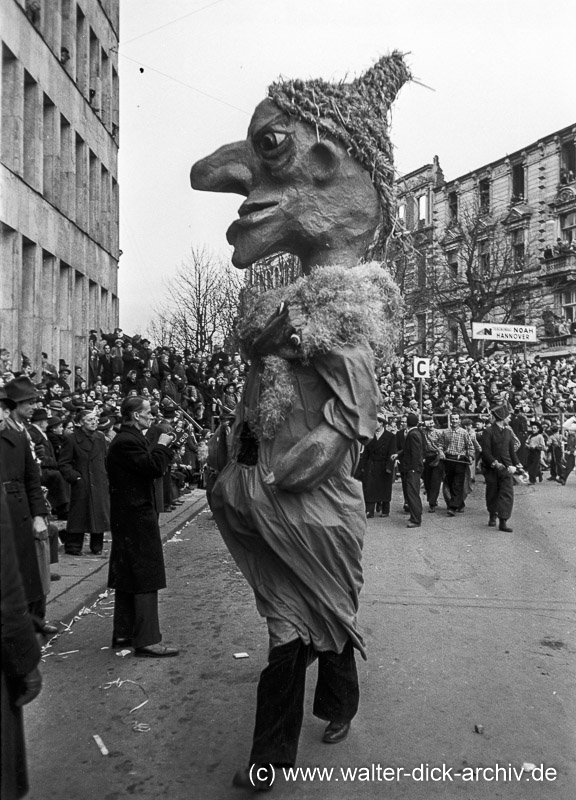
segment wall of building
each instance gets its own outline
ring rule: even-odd
[[[435,349],[454,349],[462,351],[462,343],[453,341],[446,319],[423,306],[422,271],[418,269],[417,253],[429,259],[433,250],[446,252],[451,248],[458,250],[458,230],[452,218],[452,205],[456,197],[460,221],[479,212],[482,196],[487,205],[483,209],[487,227],[493,226],[498,235],[512,243],[523,243],[524,253],[521,266],[521,289],[528,291],[530,315],[525,324],[535,324],[544,347],[557,345],[576,349],[576,335],[573,342],[552,342],[551,318],[556,326],[570,326],[576,319],[576,147],[576,125],[547,136],[519,151],[453,180],[445,181],[438,164],[425,166],[398,180],[399,229],[405,253],[412,247],[413,257],[407,260],[408,268],[403,277],[405,294],[410,311],[405,323],[405,344],[407,348],[427,349],[418,344],[419,333],[427,327],[429,343],[435,342]],[[429,216],[419,210],[419,199],[430,192],[432,208]],[[560,253],[555,247],[558,239],[563,239],[565,249],[571,246],[571,252]],[[499,321],[496,309],[492,321]]]
[[[118,287],[117,276],[119,251],[117,159],[118,147],[118,0],[3,0],[1,5],[0,45],[2,49],[0,201],[0,259],[2,274],[0,344],[12,353],[14,368],[18,368],[22,351],[38,366],[43,351],[54,364],[62,359],[68,364],[86,367],[88,330],[112,330],[118,323]]]

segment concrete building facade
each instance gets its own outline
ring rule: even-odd
[[[503,299],[486,317],[475,321],[504,322],[536,326],[539,342],[530,345],[530,352],[551,357],[576,353],[576,125],[571,125],[460,177],[446,181],[437,158],[397,181],[398,214],[397,227],[391,243],[388,262],[402,287],[407,303],[403,350],[423,354],[446,353],[467,354],[460,324],[468,310],[462,303],[472,279],[491,281]],[[433,269],[437,280],[438,263],[444,271],[445,286],[454,291],[435,294],[431,276]],[[467,225],[476,224],[475,254],[465,253]]]
[[[0,40],[2,51],[1,102],[0,213],[1,316],[0,345],[11,352],[14,370],[20,367],[22,352],[38,367],[43,351],[51,362],[86,367],[89,329],[110,331],[118,324],[119,194],[117,166],[118,147],[119,93],[117,54],[119,34],[119,0],[2,0],[0,7]]]

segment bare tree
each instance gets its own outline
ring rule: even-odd
[[[205,248],[191,248],[189,255],[167,287],[167,298],[156,313],[156,318],[150,326],[149,333],[154,340],[181,350],[190,349],[212,350],[214,344],[228,344],[234,337],[234,329],[240,294],[244,282],[243,275],[228,262],[216,256]]]
[[[486,356],[496,349],[497,343],[487,341],[485,347],[472,338],[472,322],[489,321],[503,323],[527,324],[538,301],[537,293],[533,292],[534,279],[531,275],[531,243],[524,241],[524,228],[509,229],[499,221],[487,216],[479,207],[470,207],[463,210],[434,241],[419,241],[418,233],[403,233],[392,249],[392,270],[405,293],[409,313],[430,312],[435,322],[427,331],[428,343],[436,337],[446,342],[446,330],[456,327],[469,355],[478,356],[481,345]],[[443,323],[438,331],[438,319]]]

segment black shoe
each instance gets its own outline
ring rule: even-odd
[[[102,548],[98,549],[89,548],[92,554],[97,556],[102,554]]]
[[[270,771],[270,765],[260,765],[254,764],[251,769],[247,768],[238,770],[234,775],[232,781],[232,785],[237,788],[251,789],[254,791],[271,791],[274,780],[274,776]],[[266,778],[258,777],[264,774],[261,770],[265,770]]]
[[[409,520],[406,527],[409,528],[416,528],[421,526],[421,524],[416,522],[410,521]]]
[[[367,512],[366,514],[366,518],[374,518],[374,513],[372,512]]]
[[[447,515],[451,517],[453,517],[455,516],[455,512],[453,509],[449,508],[447,510]]]
[[[458,513],[464,513],[465,509],[465,506],[463,505],[457,509]]]
[[[133,646],[133,642],[132,638],[128,637],[118,637],[112,636],[112,649],[122,649],[129,648]]]
[[[73,549],[65,548],[64,553],[68,555],[76,556],[80,556],[82,555],[82,551],[77,549]]]
[[[436,511],[436,506],[430,506],[429,509],[429,513],[435,513]]]
[[[379,515],[383,518],[388,518],[389,516],[389,512],[383,512]]]
[[[404,504],[403,506],[403,510],[405,513],[409,513],[410,512],[410,508],[409,508],[408,504]]]
[[[490,514],[488,524],[489,527],[496,527],[497,517],[495,514]]]
[[[165,645],[160,643],[135,649],[134,654],[137,657],[147,657],[154,658],[173,657],[179,655],[179,649]]]
[[[343,741],[347,737],[352,723],[349,721],[344,723],[330,722],[326,728],[322,740],[324,743],[333,744]]]
[[[506,524],[508,520],[500,519],[500,522],[498,527],[499,531],[508,532],[513,532],[513,529]]]
[[[55,573],[51,573],[50,578],[51,581],[58,581],[62,578],[61,577],[60,575]]]

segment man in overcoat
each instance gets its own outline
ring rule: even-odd
[[[377,505],[381,505],[381,517],[388,517],[390,512],[390,505],[394,475],[394,459],[397,454],[395,434],[387,429],[386,417],[379,413],[377,417],[378,426],[374,437],[366,446],[361,456],[356,476],[362,483],[367,518],[373,518]]]
[[[79,413],[80,426],[75,428],[74,432],[65,438],[63,447],[59,457],[59,467],[62,474],[71,487],[71,493],[65,537],[65,553],[72,555],[81,555],[85,533],[90,533],[90,550],[95,555],[102,553],[104,532],[110,528],[109,500],[108,483],[105,462],[107,443],[104,434],[98,431],[98,416],[96,412],[86,410]]]
[[[167,433],[160,433],[156,444],[150,445],[143,433],[152,423],[150,403],[141,396],[125,398],[121,406],[122,422],[119,432],[110,445],[107,457],[107,466],[110,488],[112,545],[110,557],[108,586],[115,590],[113,647],[134,647],[135,656],[152,657],[168,657],[178,655],[178,649],[162,644],[158,613],[158,590],[166,588],[166,578],[155,496],[154,480],[163,476],[170,464],[172,453],[169,446],[173,438]]]
[[[49,560],[48,533],[46,518],[48,511],[41,486],[39,466],[34,458],[31,442],[22,421],[29,419],[39,398],[34,386],[27,377],[21,376],[7,383],[0,391],[0,403],[3,419],[0,425],[0,471],[2,483],[6,492],[8,507],[12,522],[15,545],[28,607],[38,630],[46,634],[56,633],[58,628],[45,621],[46,595],[49,591],[50,571]],[[45,557],[41,572],[38,553],[44,553]]]
[[[15,800],[24,796],[28,789],[28,782],[22,706],[32,701],[40,693],[42,681],[38,666],[41,654],[39,645],[35,635],[33,622],[28,612],[26,596],[23,587],[15,545],[7,497],[4,487],[0,484],[0,495],[1,639],[1,792],[2,800]]]
[[[482,455],[486,485],[486,504],[489,515],[489,527],[495,527],[497,517],[499,521],[499,530],[505,532],[512,532],[512,528],[508,524],[513,509],[514,497],[514,474],[518,471],[523,471],[514,446],[514,435],[512,429],[507,425],[510,414],[510,410],[506,403],[492,408],[493,423],[485,429],[482,439]]]

